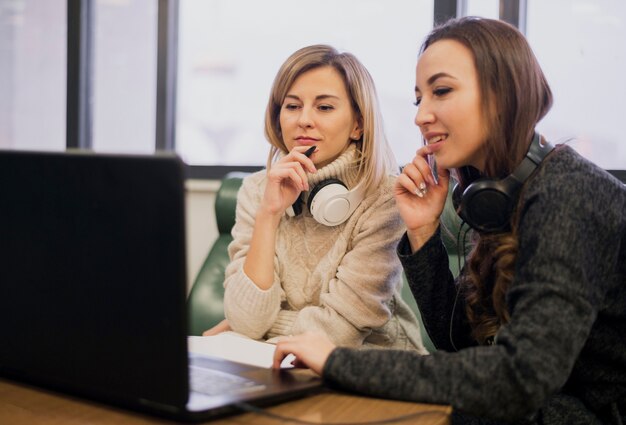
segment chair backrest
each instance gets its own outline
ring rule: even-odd
[[[461,219],[455,211],[452,200],[453,185],[452,181],[449,187],[448,196],[440,220],[442,226],[441,233],[443,242],[449,257],[449,264],[452,274],[456,277],[463,266],[465,257],[469,253],[471,246],[470,242],[471,238],[471,230],[469,226],[463,223]],[[459,251],[464,249],[464,254]]]
[[[188,298],[189,324],[189,335],[201,335],[203,331],[208,329],[224,319],[223,304],[224,289],[223,285],[225,269],[229,261],[227,249],[228,245],[232,240],[231,231],[235,221],[236,198],[243,179],[247,173],[229,173],[222,181],[220,188],[217,193],[215,203],[215,213],[219,235],[212,247],[195,280]],[[458,268],[460,261],[457,238],[460,233],[461,220],[453,209],[450,189],[447,201],[441,219],[443,225],[442,234],[443,241],[449,256],[450,267],[454,275],[458,274]],[[417,316],[422,316],[405,279],[401,295]],[[430,352],[436,350],[422,325],[421,331],[424,344]]]
[[[223,304],[224,289],[223,285],[225,268],[229,262],[227,247],[232,240],[231,231],[235,221],[236,197],[245,173],[229,173],[222,181],[215,200],[215,215],[218,231],[218,235],[195,279],[188,297],[189,327],[189,335],[201,335],[203,331],[209,329],[224,319]]]

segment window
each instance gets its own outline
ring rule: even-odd
[[[156,109],[157,1],[133,0],[99,0],[94,3],[93,64],[93,150],[103,152],[153,153],[155,149]]]
[[[421,0],[390,2],[383,0],[323,0],[307,5],[287,0],[92,0],[93,11],[87,27],[92,41],[89,67],[91,87],[91,138],[86,145],[98,151],[125,152],[154,152],[156,135],[158,6],[179,2],[176,149],[187,163],[217,169],[216,177],[235,167],[264,165],[268,148],[263,133],[264,110],[274,74],[287,56],[302,46],[322,42],[353,53],[367,66],[376,82],[389,140],[400,163],[410,160],[421,137],[413,122],[415,109],[411,107],[414,68],[419,45],[433,24],[433,16],[447,16],[455,12],[497,18],[502,6],[523,5],[519,19],[555,93],[555,105],[538,129],[554,142],[567,142],[587,158],[608,169],[626,169],[626,146],[621,141],[620,126],[626,100],[626,81],[620,77],[626,61],[626,3],[618,0],[506,0]],[[78,86],[67,85],[68,42],[68,0],[13,0],[0,3],[0,148],[62,150],[66,147],[66,117],[68,88],[79,94]],[[71,29],[75,29],[74,17],[69,23]]]
[[[65,150],[66,85],[66,0],[21,0],[23,1],[0,1],[0,148],[50,150]]]
[[[527,35],[553,91],[555,101],[552,109],[538,128],[553,142],[567,142],[577,151],[605,169],[626,169],[626,146],[623,142],[623,121],[626,109],[626,81],[623,76],[626,65],[626,45],[623,41],[626,37],[626,3],[618,0],[554,0],[548,1],[528,0]]]
[[[499,14],[500,0],[467,0],[460,2],[460,5],[463,9],[459,11],[459,15],[464,16],[479,16],[487,18],[495,19],[499,19]]]
[[[309,4],[284,0],[180,0],[178,95],[176,149],[187,163],[198,165],[264,165],[270,148],[263,135],[264,112],[273,79],[283,61],[297,49],[312,44],[325,43],[354,54],[365,64],[376,82],[390,142],[399,158],[411,158],[419,141],[419,132],[413,124],[413,106],[414,69],[420,42],[433,25],[433,2],[425,0],[390,2],[383,0],[322,0]]]

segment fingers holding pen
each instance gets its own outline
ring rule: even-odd
[[[412,162],[405,166],[401,174],[398,179],[399,183],[409,192],[422,198],[426,195],[427,191],[427,183],[426,177],[422,174],[417,166]]]
[[[299,158],[301,162],[310,173],[314,173],[317,171],[314,163],[310,157],[317,151],[317,147],[315,146],[303,146],[295,148],[291,151],[302,156]]]
[[[413,161],[420,170],[420,172],[424,175],[426,180],[429,185],[437,185],[437,179],[433,175],[438,170],[435,170],[434,154],[429,146],[424,146],[418,150],[415,157]]]
[[[317,170],[314,163],[310,157],[314,154],[317,149],[317,146],[298,146],[293,148],[285,158],[285,159],[290,160],[294,160],[301,164],[303,169],[310,173],[315,173]]]
[[[421,198],[425,196],[428,190],[428,186],[437,185],[432,175],[432,170],[425,155],[421,155],[420,152],[423,148],[422,147],[417,153],[413,160],[404,167],[402,173],[399,178],[399,181],[405,189]]]
[[[298,146],[273,165],[269,172],[268,177],[277,179],[279,181],[286,179],[291,180],[296,187],[301,191],[309,190],[307,172],[314,174],[317,170],[314,163],[309,157],[317,148],[314,146]]]
[[[299,192],[309,190],[307,176],[300,163],[296,161],[291,161],[287,162],[282,160],[274,164],[268,172],[268,184],[274,183],[279,186],[284,186],[286,183],[288,186],[292,186]]]
[[[436,231],[443,208],[445,204],[448,192],[448,171],[437,166],[433,160],[433,152],[426,146],[419,149],[413,159],[404,167],[402,173],[397,177],[394,195],[400,214],[407,228],[407,234],[413,252],[420,248],[432,235]],[[432,173],[437,172],[437,180]]]
[[[317,172],[315,165],[307,155],[312,155],[316,147],[297,146],[276,162],[267,170],[267,184],[265,190],[263,204],[263,209],[271,214],[279,214],[283,212],[297,199],[301,192],[310,190],[307,172]]]

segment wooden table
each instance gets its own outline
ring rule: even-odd
[[[0,378],[0,424],[15,425],[98,425],[111,424],[120,425],[159,424],[173,424],[174,422],[38,388]],[[327,392],[269,407],[263,410],[282,416],[322,424],[366,422],[370,424],[399,416],[422,412],[421,416],[413,416],[394,424],[409,424],[440,425],[449,424],[450,407],[444,406],[393,401],[357,396],[334,392]],[[224,425],[228,424],[243,425],[273,425],[290,422],[273,419],[258,413],[246,413],[211,421],[210,425]]]

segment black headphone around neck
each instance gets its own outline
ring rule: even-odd
[[[471,183],[463,190],[458,183],[454,188],[452,197],[455,210],[462,219],[474,229],[482,233],[496,233],[510,230],[510,217],[515,207],[520,190],[526,180],[543,160],[552,151],[553,146],[541,138],[539,134],[535,131],[529,150],[522,161],[509,176],[500,180],[496,180],[488,178],[480,178]]]
[[[365,196],[360,184],[352,190],[348,190],[347,186],[342,181],[332,178],[326,179],[316,184],[309,193],[306,204],[310,213],[316,221],[327,226],[336,226],[346,221],[358,206]],[[302,213],[302,194],[292,206],[285,210],[288,216],[293,217]]]

